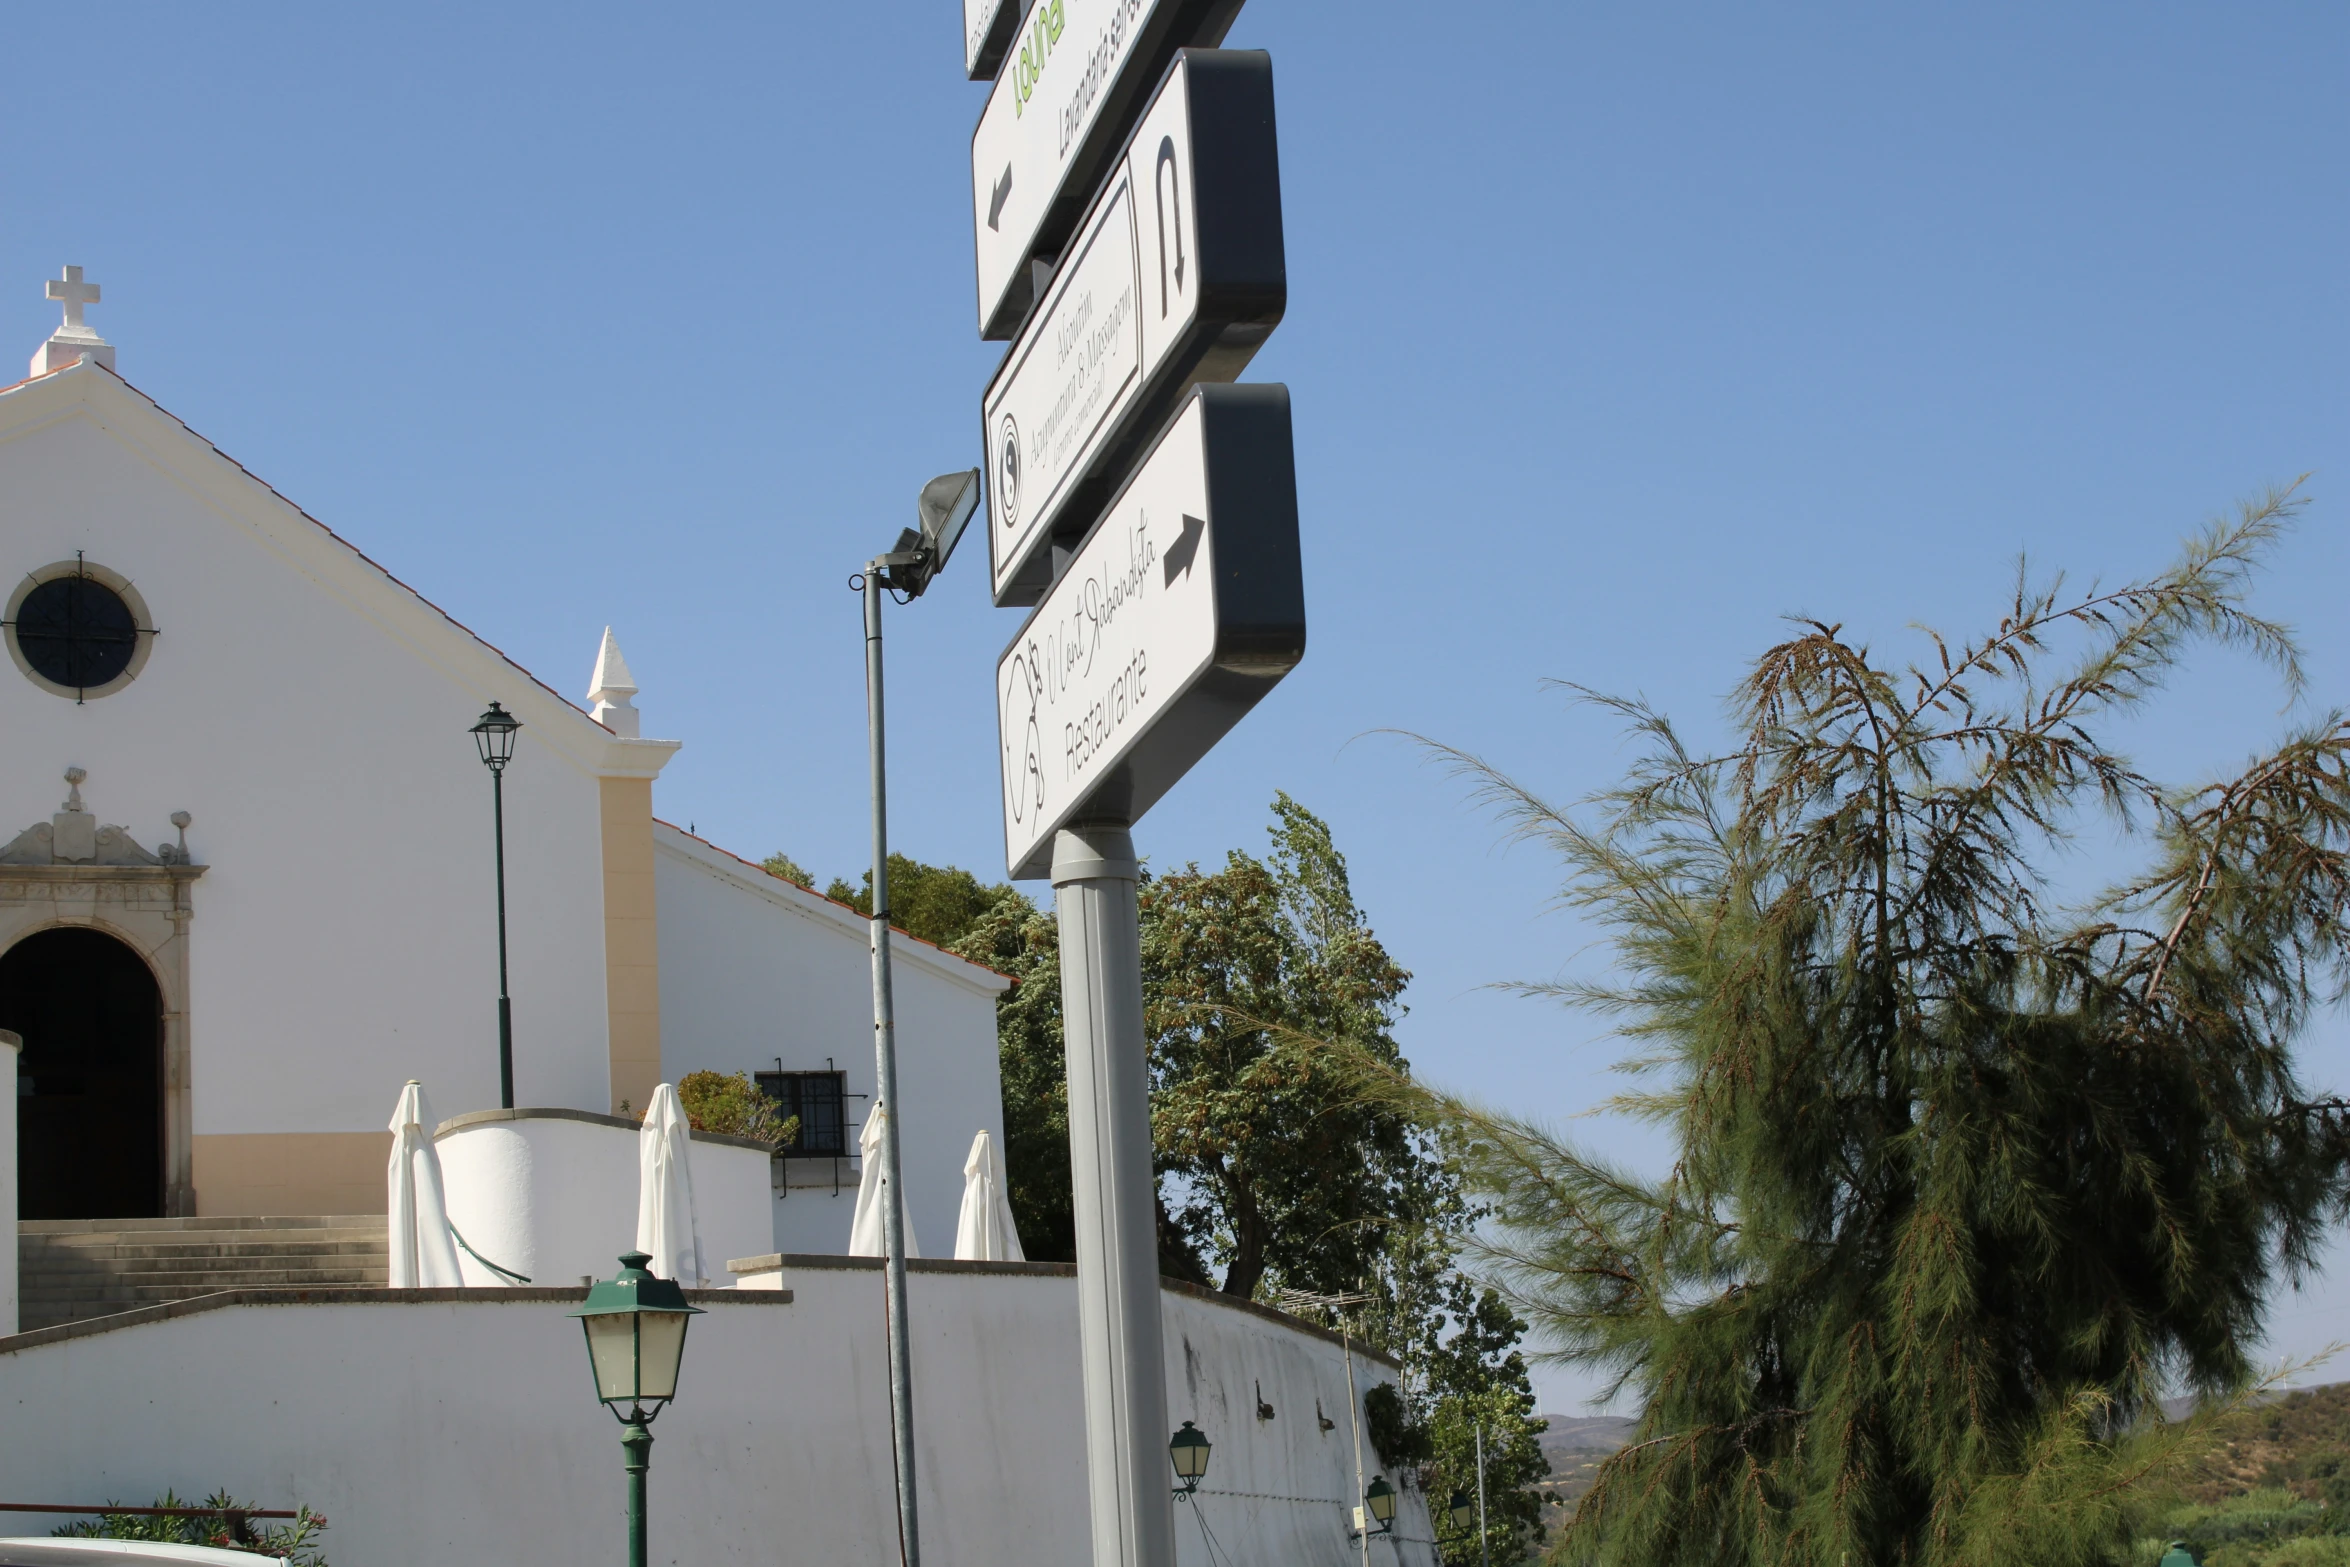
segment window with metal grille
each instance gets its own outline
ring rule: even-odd
[[[796,1137],[780,1146],[783,1157],[837,1157],[852,1153],[847,1140],[845,1073],[838,1071],[778,1071],[754,1073],[755,1084],[777,1103],[784,1115],[798,1117]]]
[[[137,676],[156,634],[138,592],[121,575],[77,557],[26,573],[12,592],[0,621],[9,651],[25,674],[52,693],[83,700],[118,690]]]

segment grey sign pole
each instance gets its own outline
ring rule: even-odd
[[[1065,827],[1055,835],[1051,872],[1057,900],[1064,1015],[1093,1567],[1175,1567],[1157,1253],[1155,1187],[1140,969],[1136,861],[1129,829],[1123,822],[1090,822]]]
[[[888,898],[885,743],[881,601],[883,561],[878,560],[867,567],[863,583],[872,807],[872,908],[869,922],[874,1002],[877,1081],[876,1113],[882,1113],[883,1209],[891,1419],[903,1567],[919,1567],[912,1401],[910,1381],[906,1258],[900,1153],[901,1120],[897,1091]]]

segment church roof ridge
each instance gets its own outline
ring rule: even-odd
[[[0,399],[34,384],[86,372],[100,373],[291,511],[374,573],[416,601],[530,683],[567,712],[617,738],[616,732],[570,701],[532,671],[462,622],[328,525],[317,518],[115,370],[93,359],[44,371],[0,388]]]

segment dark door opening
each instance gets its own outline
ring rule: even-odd
[[[18,1032],[23,1041],[16,1082],[21,1216],[26,1219],[160,1217],[163,1213],[163,1098],[161,997],[152,973],[132,948],[96,930],[63,927],[34,934],[0,955],[0,1028]]]

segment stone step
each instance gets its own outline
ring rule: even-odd
[[[20,1293],[25,1302],[162,1302],[166,1299],[187,1299],[195,1294],[215,1294],[229,1290],[382,1290],[383,1276],[358,1269],[276,1269],[267,1273],[239,1273],[229,1278],[191,1278],[164,1283],[111,1283],[107,1285],[34,1285]]]
[[[120,1220],[29,1221],[21,1226],[19,1240],[21,1323],[27,1329],[120,1313],[146,1306],[232,1290],[260,1288],[382,1288],[388,1280],[387,1223],[382,1215],[292,1215]]]
[[[117,1267],[20,1268],[20,1278],[28,1282],[88,1283],[119,1279],[129,1282],[173,1282],[184,1278],[207,1277],[235,1278],[262,1272],[292,1269],[384,1273],[389,1265],[383,1256],[363,1254],[334,1255],[330,1254],[237,1259],[230,1263],[219,1259],[140,1259]]]
[[[350,1215],[238,1216],[206,1216],[167,1218],[54,1220],[24,1220],[19,1225],[21,1235],[50,1235],[205,1230],[296,1229],[324,1228],[383,1231],[389,1229],[387,1215],[375,1213]]]
[[[303,1255],[356,1255],[384,1252],[387,1244],[385,1236],[352,1236],[322,1231],[316,1238],[170,1243],[123,1242],[118,1244],[65,1246],[37,1243],[20,1247],[20,1256],[53,1266],[97,1266],[178,1259],[209,1259]]]

